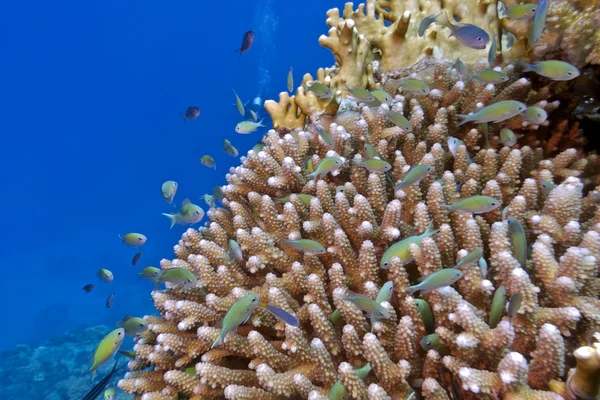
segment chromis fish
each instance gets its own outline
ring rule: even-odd
[[[440,341],[439,334],[433,333],[423,337],[419,342],[422,349],[426,352],[430,350],[434,350],[445,354],[449,354],[449,349],[444,345]]]
[[[464,145],[464,143],[460,140],[456,138],[452,137],[451,136],[448,140],[448,147],[453,157],[456,157],[456,153],[458,148],[462,145]]]
[[[479,247],[468,253],[456,266],[452,267],[455,268],[459,268],[464,265],[472,263],[478,262],[479,260],[483,255],[483,248]]]
[[[143,269],[138,275],[141,278],[139,279],[144,278],[148,280],[156,280],[161,277],[161,273],[162,273],[160,269],[152,266],[148,266]]]
[[[468,122],[482,123],[487,122],[499,122],[513,117],[525,111],[527,107],[524,103],[512,100],[503,100],[483,108],[472,114],[467,115],[461,114],[457,114],[457,117],[462,119],[457,126],[463,125]]]
[[[478,264],[482,278],[485,279],[487,276],[488,270],[488,266],[486,261],[483,257],[479,259]]]
[[[235,131],[240,134],[246,134],[251,133],[262,127],[266,127],[267,126],[262,124],[263,120],[262,120],[258,122],[248,121],[243,121],[238,123],[235,128]]]
[[[233,157],[237,157],[239,154],[238,150],[232,145],[231,144],[229,140],[225,139],[224,138],[223,144],[224,142],[224,149],[227,154]]]
[[[95,376],[96,369],[114,356],[114,355],[119,349],[125,336],[124,328],[118,328],[105,336],[100,342],[96,348],[92,357],[93,361],[92,365],[88,371],[93,373],[92,376],[92,382]]]
[[[500,139],[500,143],[508,147],[510,147],[514,146],[517,142],[517,138],[514,132],[508,128],[502,128],[499,135]]]
[[[457,58],[453,64],[453,68],[458,72],[459,76],[461,79],[461,81],[466,73],[466,67],[464,63],[461,59],[457,57]]]
[[[268,303],[265,307],[271,314],[282,321],[287,324],[295,327],[299,326],[299,322],[296,317],[279,307],[269,304]]]
[[[213,195],[214,199],[222,202],[224,198],[224,193],[223,195],[222,187],[217,185],[213,189]]]
[[[312,173],[307,176],[310,178],[314,178],[318,179],[321,177],[323,177],[329,173],[338,170],[344,163],[343,159],[339,157],[326,157],[320,161],[318,166],[316,170]]]
[[[313,195],[298,193],[299,194],[295,194],[302,202],[302,203],[308,207],[310,206],[310,202],[314,197]],[[286,203],[290,201],[291,200],[291,196],[292,195],[281,198],[275,199],[275,203]]]
[[[211,346],[211,350],[221,343],[225,342],[225,337],[229,332],[233,332],[241,325],[245,323],[260,304],[260,295],[251,293],[246,295],[245,295],[236,301],[228,310],[222,322],[222,327],[220,333]]]
[[[172,213],[162,213],[163,216],[165,216],[171,220],[171,229],[176,224],[184,225],[189,224],[194,224],[199,222],[203,218],[204,214],[203,209],[186,198],[182,203],[180,209],[176,214]]]
[[[512,323],[512,318],[514,318],[517,314],[521,306],[522,302],[522,296],[518,293],[514,293],[511,297],[508,304],[507,315],[508,313],[509,323],[513,324]]]
[[[350,292],[346,295],[342,299],[352,303],[361,310],[367,312],[366,316],[370,318],[376,317],[374,318],[385,319],[390,318],[389,311],[379,303],[371,299],[365,295]]]
[[[382,103],[390,104],[392,101],[392,96],[386,91],[382,89],[377,89],[370,92],[372,96],[374,96],[376,100]]]
[[[401,128],[407,132],[412,132],[412,126],[409,120],[400,113],[389,111],[387,112],[388,119],[396,125]]]
[[[114,275],[113,274],[110,270],[106,269],[100,269],[99,271],[98,269],[97,275],[101,280],[108,283],[113,282],[114,279]]]
[[[316,97],[320,98],[321,99],[327,99],[332,97],[333,93],[331,89],[323,84],[316,81],[312,81],[314,82],[309,86],[304,86],[306,92],[312,91]]]
[[[333,138],[330,133],[321,126],[322,125],[316,124],[318,125],[315,125],[317,131],[325,143],[332,147],[335,146],[335,142]]]
[[[485,49],[486,46],[490,38],[486,31],[472,24],[461,24],[453,25],[447,15],[446,16],[445,20],[442,24],[452,31],[449,37],[455,36],[462,44],[474,49]]]
[[[160,277],[156,281],[155,291],[159,287],[161,283],[168,283],[172,285],[181,285],[185,288],[189,289],[197,286],[198,281],[196,275],[190,271],[179,267],[175,267],[161,272]]]
[[[245,32],[242,39],[241,46],[239,49],[235,50],[235,52],[240,52],[240,58],[239,56],[240,59],[243,53],[243,52],[248,51],[252,45],[254,40],[254,32],[250,30],[250,31]]]
[[[532,124],[538,125],[544,123],[547,119],[547,112],[543,109],[539,107],[533,106],[529,106],[522,115],[523,119]]]
[[[85,294],[92,292],[94,288],[94,285],[92,284],[87,284],[85,285],[84,285],[82,289],[87,293]]]
[[[370,144],[366,143],[364,145],[364,150],[368,160],[376,157],[379,157],[380,159],[380,156],[378,152],[375,148],[375,147]]]
[[[379,303],[384,302],[382,301],[390,302],[393,291],[393,281],[390,280],[383,284],[378,293],[376,297],[375,301]]]
[[[390,164],[383,160],[374,158],[375,159],[368,159],[364,161],[360,160],[355,160],[357,159],[351,160],[358,166],[366,168],[370,172],[385,172],[390,171],[392,167]]]
[[[200,114],[200,108],[195,106],[189,106],[184,114],[182,114],[184,118],[184,120],[188,119],[193,120],[197,118]]]
[[[546,180],[542,180],[541,185],[542,191],[546,197],[555,187],[555,185],[551,182]]]
[[[141,257],[143,252],[141,248],[138,253],[135,254],[132,260],[132,265],[135,266]]]
[[[118,352],[129,358],[134,359],[135,359],[137,355],[135,352],[136,351],[128,350],[124,350],[120,349]]]
[[[391,245],[384,253],[380,262],[380,267],[383,269],[389,269],[391,259],[395,256],[399,258],[402,264],[404,265],[412,261],[413,259],[408,249],[411,244],[416,244],[418,247],[424,239],[438,232],[438,230],[432,230],[433,226],[433,220],[421,235],[416,235],[405,238]]]
[[[463,272],[453,268],[447,268],[445,269],[439,270],[429,275],[421,282],[419,284],[407,287],[406,289],[411,295],[417,291],[421,291],[421,293],[428,293],[434,290],[451,285],[463,276]]]
[[[111,293],[107,298],[105,304],[107,308],[111,308],[114,303],[114,293]]]
[[[251,116],[251,121],[256,123],[257,121],[258,123],[258,116],[254,110],[249,110],[250,118]]]
[[[504,286],[501,286],[495,291],[490,309],[489,322],[489,327],[492,329],[496,328],[502,317],[502,316],[506,302],[505,298],[506,292]]]
[[[213,195],[207,194],[205,194],[203,198],[206,204],[210,207],[214,207],[215,203],[215,199]]]
[[[432,311],[430,307],[426,301],[422,299],[415,299],[415,303],[425,326],[426,330],[429,332],[434,332],[435,328],[434,319]]]
[[[536,10],[533,17],[533,22],[531,23],[529,35],[529,47],[533,48],[541,36],[543,31],[546,20],[548,9],[548,0],[539,0]]]
[[[526,20],[534,17],[537,8],[537,4],[530,4],[523,3],[511,7],[506,10],[506,14],[509,19],[514,20]]]
[[[549,60],[545,61],[541,61],[530,64],[524,63],[525,67],[524,72],[532,71],[540,75],[556,81],[566,81],[571,80],[579,76],[580,74],[579,70],[571,64],[557,60]]]
[[[347,188],[343,185],[341,185],[336,187],[336,194],[341,193],[345,193],[346,189]]]
[[[293,69],[291,66],[287,77],[287,88],[289,92],[293,92],[294,88],[293,73]]]
[[[165,181],[162,185],[161,190],[163,199],[169,204],[172,204],[174,198],[176,194],[178,187],[178,183],[174,181],[170,180],[171,181]]]
[[[240,262],[243,260],[243,255],[240,247],[238,243],[233,239],[229,239],[228,244],[228,252],[226,258]]]
[[[432,168],[430,165],[422,164],[416,164],[411,166],[409,170],[406,172],[402,178],[403,179],[394,185],[394,190],[398,190],[405,187],[415,184],[417,184],[427,176],[431,172]]]
[[[426,95],[430,93],[430,89],[427,84],[420,80],[409,78],[411,79],[406,79],[398,81],[393,81],[400,87],[409,92],[416,94],[422,95]]]
[[[283,242],[288,245],[300,251],[304,252],[308,254],[323,254],[327,252],[324,246],[318,242],[308,239],[304,239],[292,240],[284,239]]]
[[[216,169],[216,164],[213,158],[209,155],[205,155],[203,156],[202,156],[200,161],[205,167]]]
[[[81,399],[84,400],[96,400],[100,394],[109,383],[113,376],[117,371],[117,367],[118,361],[115,361],[112,370],[97,384]]]
[[[103,396],[104,400],[114,400],[116,395],[115,389],[113,388],[109,388],[104,391]]]
[[[346,88],[347,91],[356,99],[362,102],[368,103],[376,100],[375,96],[372,95],[368,90],[361,88]]]
[[[127,316],[125,318],[117,323],[116,326],[124,329],[127,336],[132,336],[138,333],[144,332],[148,327],[148,321],[143,318]]]
[[[243,103],[233,88],[232,89],[236,99],[236,106],[240,114],[243,116],[245,115],[245,109]]]
[[[487,70],[481,71],[476,73],[472,75],[472,77],[483,82],[495,84],[508,81],[509,79],[508,75],[503,72],[494,70]]]
[[[496,35],[492,34],[492,42],[489,49],[488,56],[488,62],[490,65],[494,65],[497,55],[497,48]]]
[[[489,196],[475,195],[462,199],[456,203],[451,205],[441,205],[440,207],[447,209],[449,211],[453,211],[457,210],[466,212],[470,212],[474,214],[479,214],[491,211],[501,206],[502,202],[498,200]]]
[[[331,388],[327,396],[328,400],[342,400],[348,397],[348,393],[342,382],[338,379]],[[362,367],[355,370],[356,375],[363,381],[371,371],[372,367],[368,363]]]
[[[508,216],[508,220],[509,238],[513,248],[515,257],[519,262],[522,268],[524,268],[526,264],[527,252],[527,242],[524,230],[518,219],[512,216]]]
[[[136,247],[141,246],[146,243],[147,239],[145,235],[137,233],[129,233],[122,235],[118,235],[118,236],[122,241],[124,243],[130,246]]]
[[[435,22],[438,17],[441,13],[441,12],[436,15],[426,16],[428,17],[423,18],[419,25],[418,30],[419,37],[423,36],[427,28],[434,22]]]

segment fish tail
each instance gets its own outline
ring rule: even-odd
[[[453,205],[451,205],[443,204],[438,207],[445,209],[449,211],[452,211],[453,209]]]
[[[306,175],[310,178],[316,178],[318,175],[318,171],[314,171],[314,172],[308,175]]]
[[[219,335],[215,340],[211,346],[211,349],[213,349],[218,345],[221,343],[223,343],[223,340],[227,332],[223,332],[219,334]]]
[[[456,115],[461,121],[456,125],[459,126],[471,121],[470,115],[464,114],[458,114]]]
[[[521,72],[528,72],[535,71],[536,66],[534,64],[530,64],[523,62],[520,63],[524,68],[525,69]]]
[[[425,232],[424,231],[424,236],[430,236],[439,231],[439,229],[437,230],[433,230],[433,219],[428,225]]]
[[[170,229],[172,229],[174,225],[175,225],[177,221],[176,214],[171,214],[163,213],[161,214],[167,217],[171,220],[171,224]]]
[[[420,290],[421,289],[417,286],[419,285],[413,285],[415,286],[410,286],[406,288],[406,291],[410,294],[408,295],[413,295],[415,292]]]

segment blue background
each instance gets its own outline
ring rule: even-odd
[[[318,45],[317,38],[328,31],[325,14],[330,7],[343,7],[344,1],[300,0],[214,1],[50,1],[6,2],[0,16],[0,74],[0,130],[2,137],[0,164],[3,191],[0,197],[0,259],[3,320],[11,329],[3,329],[0,349],[12,348],[18,343],[37,345],[55,335],[84,324],[105,324],[112,326],[126,315],[141,315],[154,312],[150,295],[152,283],[138,280],[136,273],[147,265],[157,265],[161,258],[172,258],[172,248],[186,228],[179,225],[169,231],[169,220],[159,214],[173,210],[160,196],[160,185],[166,179],[179,181],[178,204],[186,197],[207,209],[200,197],[225,181],[227,170],[240,162],[222,151],[222,139],[227,138],[244,154],[260,139],[265,130],[248,135],[237,135],[233,126],[242,119],[233,104],[232,86],[245,102],[263,91],[266,98],[275,98],[285,89],[288,70],[293,65],[296,86],[305,72],[315,73],[318,67],[333,65],[332,53]],[[149,238],[138,266],[130,265],[136,250],[122,244],[116,235],[132,231],[145,233]],[[238,52],[243,32],[254,29],[256,37],[253,47],[238,60]],[[200,107],[202,114],[196,121],[183,121],[181,115],[190,104]],[[98,268],[112,269],[116,280],[110,284],[101,282],[95,275]],[[217,171],[202,166],[198,160],[205,152],[215,156]],[[105,308],[105,298],[113,291],[116,299],[112,309]],[[97,287],[88,296],[80,288],[90,282]]]

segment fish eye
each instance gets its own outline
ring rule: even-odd
[[[456,276],[459,277],[460,275],[460,273],[457,273]]]
[[[572,75],[572,72],[570,71],[567,72],[568,75]]]
[[[258,299],[254,298],[253,297],[252,302],[256,302],[256,300]]]
[[[383,264],[384,266],[388,266],[388,262],[384,262]]]
[[[484,39],[480,36],[478,36],[477,39],[478,41],[482,41]]]
[[[140,323],[139,326],[142,327],[145,325],[142,323]]]
[[[432,344],[431,340],[430,342],[429,340],[427,343],[427,346],[431,346]]]
[[[536,8],[532,8],[532,12],[535,12],[536,10]]]
[[[523,108],[524,107],[520,106],[519,105],[518,110],[522,110]]]
[[[541,114],[539,113],[536,115],[539,117],[541,117]]]
[[[490,203],[494,206],[498,204],[495,202]]]

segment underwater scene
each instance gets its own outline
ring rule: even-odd
[[[343,400],[600,399],[600,2],[596,0],[366,0],[362,3],[325,0],[184,1],[175,3],[130,1],[70,2],[15,2],[3,5],[1,37],[4,151],[0,161],[4,185],[0,264],[6,276],[0,282],[6,305],[0,350],[0,400],[28,399],[69,400],[253,400]]]

